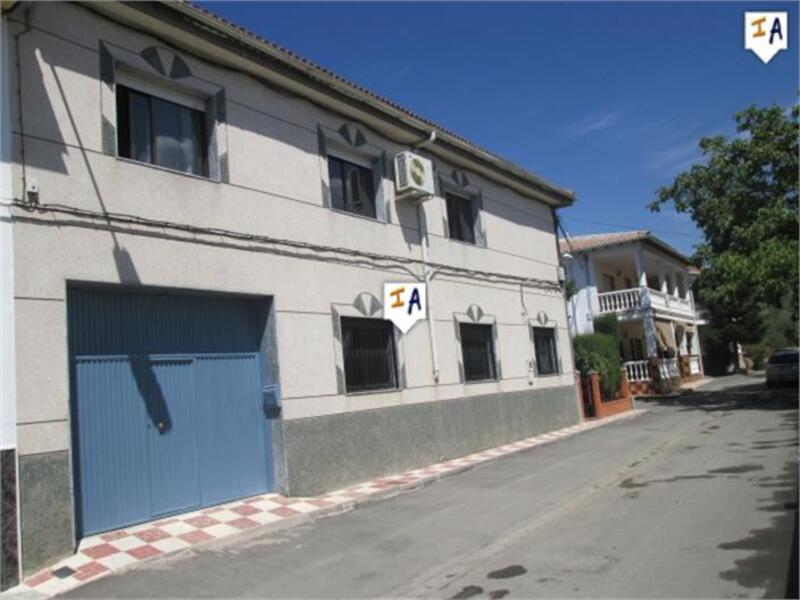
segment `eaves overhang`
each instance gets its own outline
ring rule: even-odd
[[[557,186],[378,95],[352,83],[329,71],[287,50],[188,2],[158,0],[147,2],[83,2],[84,6],[111,19],[150,35],[208,61],[247,73],[268,84],[305,98],[322,107],[360,122],[399,144],[411,146],[430,136],[431,131],[436,131],[436,141],[425,148],[429,153],[460,168],[471,170],[496,183],[510,188],[524,196],[543,202],[555,208],[567,207],[575,201],[575,192]]]

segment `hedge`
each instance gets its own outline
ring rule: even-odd
[[[619,355],[619,344],[618,323],[615,315],[610,315],[594,320],[595,333],[576,336],[573,341],[576,368],[584,375],[593,370],[599,374],[605,397],[610,400],[621,385],[621,359]]]

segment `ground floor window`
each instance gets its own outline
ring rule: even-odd
[[[397,388],[397,375],[393,326],[390,321],[379,319],[341,317],[342,341],[346,387],[348,392],[353,392]]]
[[[542,375],[558,374],[558,364],[555,337],[555,330],[550,328],[533,327],[537,370],[537,374]]]
[[[460,323],[460,331],[465,381],[475,381],[496,379],[496,370],[493,343],[493,330],[492,325],[484,324]]]

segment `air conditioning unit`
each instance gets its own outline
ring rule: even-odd
[[[430,160],[410,151],[405,151],[395,155],[395,181],[397,197],[401,199],[424,200],[435,194],[434,186],[433,165]]]

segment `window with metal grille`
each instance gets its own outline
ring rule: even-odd
[[[475,244],[475,215],[472,201],[468,199],[449,193],[445,193],[449,234],[449,238],[473,244]]]
[[[537,374],[544,375],[557,374],[559,371],[554,328],[547,328],[533,327]]]
[[[333,156],[328,156],[329,180],[331,204],[333,208],[369,217],[376,218],[375,194],[375,187],[372,170]]]
[[[118,84],[116,89],[118,144],[118,156],[152,164],[195,175],[208,176],[208,168],[205,119],[206,115],[201,111],[147,94]]]
[[[460,323],[460,332],[465,381],[475,381],[496,379],[496,372],[493,342],[493,329],[492,325]]]
[[[397,376],[393,327],[390,321],[379,319],[341,317],[342,347],[343,347],[346,388],[349,392],[397,388]]]

